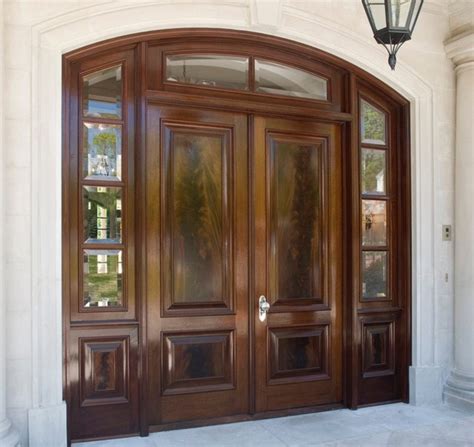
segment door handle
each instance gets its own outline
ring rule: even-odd
[[[264,322],[266,319],[266,315],[270,308],[270,304],[267,301],[265,296],[261,295],[259,299],[259,317],[260,321]]]

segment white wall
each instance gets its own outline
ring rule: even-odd
[[[144,30],[191,26],[223,27],[250,30],[273,34],[308,43],[339,55],[367,69],[412,99],[413,151],[414,241],[414,365],[412,380],[427,384],[424,390],[414,381],[412,398],[418,403],[441,400],[441,383],[452,365],[453,347],[453,244],[441,240],[441,225],[453,223],[453,196],[454,74],[451,62],[446,58],[443,41],[449,36],[447,0],[426,0],[413,39],[399,51],[397,71],[393,72],[388,68],[385,51],[373,41],[368,23],[359,0],[238,0],[86,1],[82,0],[32,1],[6,0],[3,13],[5,49],[4,148],[4,163],[1,177],[4,182],[5,215],[0,222],[5,232],[4,262],[7,306],[7,405],[9,417],[21,433],[24,446],[28,443],[28,409],[53,406],[60,401],[61,386],[60,313],[60,188],[60,53],[105,38]],[[35,416],[36,412],[30,412],[30,425]]]

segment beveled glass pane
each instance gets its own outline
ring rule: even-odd
[[[361,154],[361,186],[362,194],[377,194],[384,195],[386,192],[386,152],[382,150],[363,148]]]
[[[386,140],[385,130],[386,118],[384,113],[364,100],[361,100],[361,138],[363,143],[376,144],[385,144]]]
[[[387,252],[383,251],[362,251],[362,292],[363,298],[384,298],[387,294]]]
[[[391,26],[398,28],[406,28],[408,25],[408,18],[412,1],[413,0],[392,0],[390,3]]]
[[[188,55],[174,55],[166,57],[166,81],[197,85],[211,87],[215,87],[244,90],[248,89],[248,58],[235,56],[221,55],[190,54]]]
[[[328,91],[327,80],[308,72],[284,65],[259,59],[255,59],[255,86],[257,92],[290,96],[322,100],[327,100]]]
[[[386,228],[387,224],[386,205],[386,201],[376,200],[362,200],[362,244],[368,246],[382,246],[386,245]]]
[[[120,65],[113,67],[98,71],[83,77],[83,115],[89,117],[96,117],[116,119],[120,119],[122,114],[122,69]]]
[[[83,134],[83,172],[86,179],[93,180],[109,180],[113,181],[121,180],[122,176],[121,133],[121,125],[116,125],[89,123],[84,123]]]
[[[83,186],[83,209],[85,240],[89,243],[121,243],[122,208],[122,188],[114,187],[103,187]]]
[[[303,299],[321,299],[321,293],[321,207],[321,170],[318,146],[295,142],[273,141],[271,145],[272,172],[271,205],[271,263],[276,265],[270,269],[270,280],[277,288],[272,299],[284,300]]]
[[[102,307],[117,307],[122,306],[123,300],[123,256],[121,250],[84,250],[83,281],[83,306],[87,308]]]
[[[173,133],[171,156],[172,226],[172,252],[173,302],[180,303],[222,301],[224,295],[223,222],[223,138],[219,135],[203,135],[188,133]]]

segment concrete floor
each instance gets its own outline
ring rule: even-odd
[[[401,447],[413,447],[417,446],[432,447],[474,447],[474,414],[459,412],[445,406],[433,407],[419,407],[403,404],[391,404],[352,411],[347,409],[319,413],[198,428],[155,433],[146,438],[133,437],[116,440],[90,442],[74,444],[74,447],[251,447],[307,447],[311,446],[332,447],[382,447],[386,446]]]

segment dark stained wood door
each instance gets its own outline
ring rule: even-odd
[[[341,142],[338,125],[257,117],[254,126],[255,250],[255,323],[256,411],[260,412],[342,402],[342,236]],[[265,321],[260,321],[258,300],[263,295],[271,306]]]
[[[164,107],[148,103],[146,138],[146,261],[148,353],[148,418],[151,426],[246,414],[249,406],[248,275],[248,152],[247,116],[242,114],[206,112],[197,109]]]

